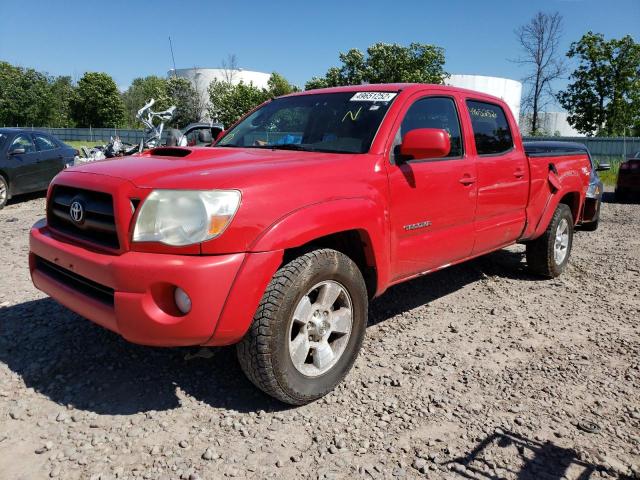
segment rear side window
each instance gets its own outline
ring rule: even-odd
[[[494,155],[506,152],[513,148],[513,140],[506,116],[503,110],[500,106],[494,104],[469,100],[466,102],[469,111],[475,140],[476,150],[479,155]]]
[[[41,135],[34,135],[35,143],[39,151],[51,150],[58,148],[56,144],[49,138],[45,136]]]

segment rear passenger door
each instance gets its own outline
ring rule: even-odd
[[[473,149],[476,158],[478,187],[475,226],[476,241],[473,250],[473,254],[479,254],[511,243],[518,239],[525,226],[526,210],[529,188],[529,172],[527,159],[520,147],[515,145],[512,131],[518,127],[509,123],[510,118],[500,105],[481,100],[467,99],[466,103],[474,139]]]
[[[36,148],[39,153],[39,167],[42,174],[40,186],[46,189],[52,178],[64,168],[64,159],[62,149],[53,139],[43,134],[34,133],[33,137]]]
[[[38,163],[39,155],[36,149],[30,134],[26,133],[22,133],[15,136],[11,142],[7,150],[7,162],[10,168],[13,172],[13,180],[12,191],[14,194],[31,192],[36,190],[40,187],[41,179],[41,174]]]

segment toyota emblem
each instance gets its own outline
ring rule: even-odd
[[[85,213],[83,205],[78,201],[73,201],[70,206],[70,211],[69,209],[70,216],[73,221],[78,224],[82,223],[84,219]]]

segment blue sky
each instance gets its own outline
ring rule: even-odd
[[[439,45],[446,49],[446,69],[451,73],[479,74],[520,79],[525,72],[509,60],[519,54],[513,30],[540,10],[547,12],[559,11],[565,18],[563,44],[566,48],[588,30],[602,33],[607,37],[620,37],[628,33],[640,42],[640,0],[397,0],[393,2],[376,0],[272,1],[201,2],[117,0],[107,2],[35,0],[25,3],[6,0],[2,8],[2,26],[0,30],[0,59],[58,75],[67,74],[77,79],[86,71],[103,71],[112,75],[121,88],[126,88],[133,78],[151,74],[164,75],[172,65],[167,36],[172,36],[177,67],[217,67],[228,54],[235,53],[243,69],[280,73],[301,87],[309,77],[323,74],[329,66],[338,65],[338,52],[354,48],[363,49],[377,41],[408,44],[412,41]]]

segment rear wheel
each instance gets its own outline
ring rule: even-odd
[[[0,174],[0,209],[4,208],[8,200],[9,196],[9,189],[8,184],[4,177]]]
[[[361,272],[353,261],[342,253],[329,249],[319,249],[300,256],[283,266],[275,274],[263,296],[249,331],[237,346],[238,359],[244,372],[254,384],[268,394],[286,403],[298,405],[314,401],[331,391],[346,375],[355,361],[363,340],[367,322],[368,300],[366,287]]]
[[[526,257],[529,268],[535,273],[544,277],[553,278],[559,276],[566,268],[571,252],[573,237],[573,217],[570,208],[564,204],[559,204],[555,212],[547,229],[542,236],[531,242],[527,243],[526,250]]]

